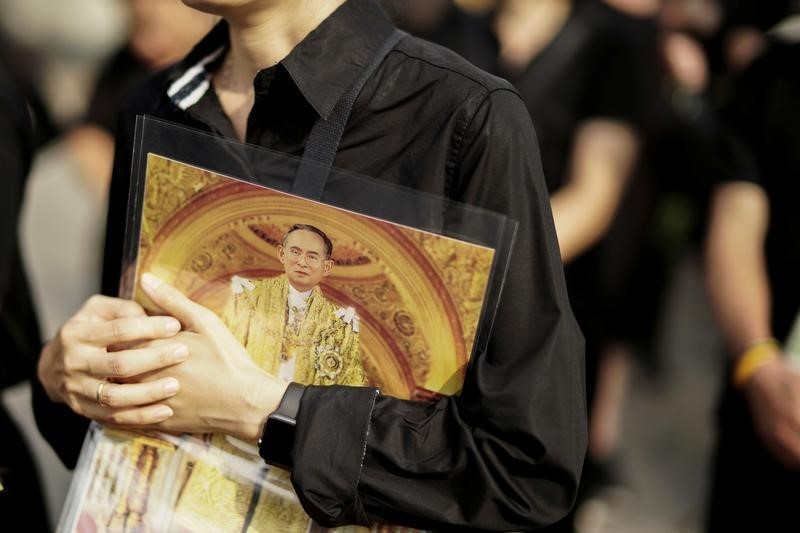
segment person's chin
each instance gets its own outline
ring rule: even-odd
[[[291,274],[290,279],[297,284],[301,284],[305,285],[310,282],[310,276],[305,273],[296,272]]]
[[[302,292],[311,289],[314,285],[310,281],[310,276],[307,274],[298,275],[296,273],[289,277],[290,281],[294,287]]]

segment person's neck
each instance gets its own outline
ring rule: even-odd
[[[252,81],[258,71],[273,66],[284,58],[315,28],[341,5],[346,0],[275,0],[261,3],[258,8],[234,10],[224,14],[230,28],[230,47],[228,60],[230,65],[230,73],[236,86],[252,87]]]
[[[305,296],[310,294],[314,287],[313,287],[302,289],[295,287],[290,280],[289,285],[290,289],[290,293],[293,291],[300,295]]]
[[[223,16],[229,24],[230,48],[221,68],[213,76],[215,90],[224,111],[230,119],[238,139],[244,141],[246,137],[247,121],[254,102],[253,80],[259,71],[273,66],[287,56],[305,37],[346,0],[266,0],[262,2],[253,2],[245,7],[233,7],[217,14]]]

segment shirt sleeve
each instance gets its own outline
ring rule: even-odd
[[[588,64],[582,65],[583,70],[587,72],[588,78],[580,104],[580,115],[583,120],[598,119],[616,120],[637,128],[643,126],[646,107],[652,103],[647,100],[652,90],[649,80],[655,79],[654,66],[656,59],[655,54],[649,54],[654,49],[652,43],[643,36],[634,34],[634,23],[625,19],[621,14],[606,15],[615,21],[615,26],[607,29],[603,23],[593,41]]]
[[[474,355],[461,394],[430,403],[407,401],[379,394],[374,388],[308,387],[301,402],[294,448],[293,484],[307,512],[322,525],[385,522],[438,530],[510,530],[529,529],[551,524],[563,517],[573,505],[587,442],[583,339],[570,309],[534,131],[524,105],[514,91],[502,89],[489,93],[474,110],[462,137],[452,191],[459,200],[504,214],[520,223],[491,338],[485,351]]]
[[[767,62],[763,57],[736,79],[720,111],[721,126],[717,133],[715,152],[711,155],[716,157],[710,183],[711,187],[735,181],[744,181],[764,186],[755,151],[760,142],[759,136],[765,131],[758,119],[764,116],[763,104],[768,97],[759,89],[764,85],[763,80],[768,75],[765,69]]]

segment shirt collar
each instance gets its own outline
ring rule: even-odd
[[[289,290],[287,300],[290,308],[294,307],[300,309],[304,309],[311,294],[313,290],[312,288],[307,291],[302,292],[296,289],[289,283]]]
[[[211,82],[211,75],[220,60],[224,57],[224,53],[228,46],[228,38],[229,34],[227,24],[223,21],[218,24],[195,46],[189,54],[172,69],[166,94],[173,104],[181,109],[185,110],[197,103],[208,90]]]
[[[287,71],[295,85],[308,102],[323,119],[327,118],[342,95],[355,81],[362,70],[367,67],[375,53],[394,29],[393,24],[383,10],[372,0],[348,0],[327,18],[292,50],[279,64]],[[229,34],[227,22],[222,21],[175,67],[166,94],[176,106],[185,110],[197,103],[210,87],[210,77],[228,46]],[[268,86],[272,77],[266,68],[259,72],[254,81],[256,91],[262,86]]]

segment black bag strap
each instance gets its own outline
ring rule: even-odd
[[[331,112],[327,120],[319,119],[313,127],[307,140],[303,155],[298,167],[292,189],[292,194],[319,201],[324,190],[342,135],[356,99],[366,82],[399,40],[407,34],[395,28],[376,52],[368,66],[364,68],[354,83],[341,97]]]

